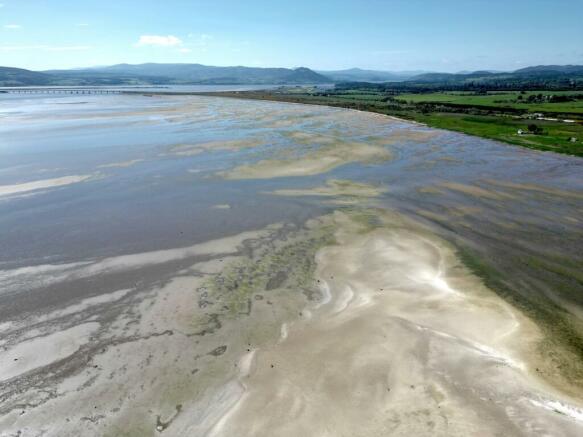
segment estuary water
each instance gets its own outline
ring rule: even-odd
[[[368,113],[333,108],[199,96],[129,95],[0,95],[0,435],[250,435],[518,435],[580,435],[583,428],[582,316],[583,162],[580,158],[537,152]]]

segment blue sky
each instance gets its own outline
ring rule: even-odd
[[[318,69],[339,69],[355,67],[389,70],[416,70],[451,71],[485,69],[509,70],[536,64],[583,64],[583,0],[298,0],[292,1],[262,0],[0,0],[0,65],[36,69],[83,67],[118,63],[165,62],[200,63],[210,65],[235,65],[292,67],[303,66]]]

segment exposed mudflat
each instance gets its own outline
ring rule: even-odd
[[[326,181],[326,185],[302,189],[282,189],[273,191],[273,194],[284,196],[311,196],[329,198],[334,198],[330,203],[345,204],[359,203],[369,198],[374,198],[379,196],[386,192],[388,188],[346,180],[331,179]]]
[[[533,353],[541,335],[535,325],[487,289],[461,265],[449,247],[417,226],[389,213],[371,212],[381,220],[373,230],[343,213],[334,213],[337,245],[322,248],[317,255],[316,277],[326,298],[305,313],[303,318],[286,326],[285,333],[277,344],[255,352],[251,358],[251,373],[246,369],[239,377],[241,392],[239,399],[213,429],[212,435],[296,436],[301,434],[367,436],[390,435],[518,435],[530,434],[577,435],[581,430],[581,411],[534,375]],[[560,414],[551,405],[560,406]]]
[[[8,140],[0,146],[0,230],[0,320],[0,436],[203,436],[558,435],[577,436],[583,433],[583,295],[582,258],[583,165],[579,159],[529,151],[361,112],[308,106],[204,97],[91,96],[58,98],[44,96],[0,102],[0,134]]]
[[[278,177],[305,176],[326,173],[333,169],[353,162],[366,163],[382,162],[390,158],[390,154],[385,148],[358,143],[344,143],[339,141],[335,144],[331,139],[329,144],[292,159],[271,159],[261,160],[255,163],[236,167],[221,174],[228,179],[262,179]]]
[[[37,180],[30,182],[8,185],[0,185],[0,197],[5,196],[20,195],[31,192],[55,187],[59,187],[71,184],[80,183],[92,177],[89,175],[85,175],[81,176],[67,176],[58,178],[41,180]]]

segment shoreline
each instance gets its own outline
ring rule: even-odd
[[[425,123],[384,113],[359,109],[351,108],[343,106],[337,106],[324,103],[314,103],[291,101],[283,99],[273,99],[257,97],[249,97],[242,93],[247,93],[247,91],[233,92],[218,91],[216,92],[203,92],[189,93],[184,95],[197,96],[216,97],[232,99],[260,101],[284,103],[294,105],[299,105],[311,107],[325,107],[352,111],[360,113],[371,114],[401,122],[430,128],[439,130],[439,128],[433,128]]]
[[[346,110],[378,115],[390,118],[397,121],[425,127],[436,130],[440,130],[448,132],[453,132],[478,138],[497,142],[506,146],[512,146],[538,152],[549,152],[558,155],[564,155],[579,158],[583,158],[582,154],[573,154],[550,149],[543,149],[535,147],[529,147],[524,144],[494,137],[481,135],[460,129],[453,129],[445,127],[433,126],[428,123],[409,118],[402,117],[377,111],[362,109],[356,109],[346,105],[338,104],[305,102],[290,100],[283,98],[277,98],[277,95],[270,95],[267,97],[251,95],[257,91],[226,92],[218,91],[219,92],[193,93],[188,95],[197,95],[211,97],[216,97],[274,102],[312,106],[316,107],[320,106],[332,108],[338,108]]]

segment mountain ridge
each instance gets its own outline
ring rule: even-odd
[[[507,86],[520,85],[521,81],[536,81],[543,83],[567,84],[574,79],[578,81],[583,80],[583,65],[541,65],[522,68],[511,72],[500,72],[484,70],[471,72],[448,73],[409,71],[395,72],[355,68],[331,71],[313,70],[302,66],[294,69],[284,68],[268,68],[237,66],[227,67],[208,66],[195,63],[153,63],[131,64],[124,63],[106,66],[76,69],[35,71],[11,67],[0,67],[0,86],[83,86],[148,85],[194,85],[198,84],[213,85],[297,85],[352,82],[391,83],[404,85],[411,84],[434,86],[461,86],[468,83],[474,86],[500,84]]]
[[[372,70],[356,68],[349,68],[351,69],[335,70],[314,70],[318,73],[330,78],[335,81],[355,80],[359,80],[372,82],[403,81],[421,74],[426,73],[425,71],[394,71]]]
[[[11,71],[11,67],[0,67],[0,86],[61,85],[70,86],[107,85],[175,85],[218,84],[224,85],[229,84],[280,84],[284,85],[303,84],[316,84],[331,83],[330,79],[305,67],[299,67],[294,69],[280,68],[267,68],[236,66],[232,67],[223,67],[207,66],[199,64],[175,64],[146,63],[142,64],[117,64],[112,66],[62,70],[48,70],[37,72],[21,69],[19,74]]]

